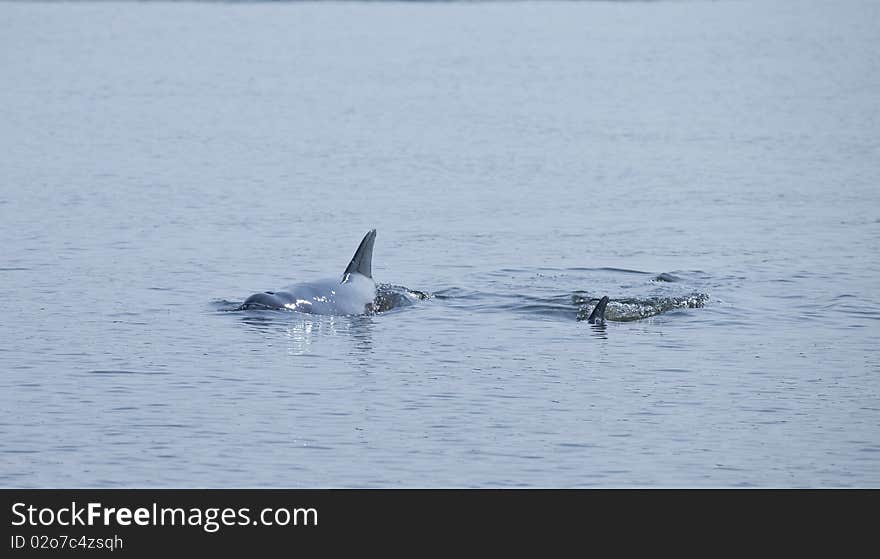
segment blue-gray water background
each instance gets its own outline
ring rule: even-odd
[[[424,486],[877,486],[880,482],[880,133],[880,2],[746,1],[738,2],[408,4],[0,3],[0,362],[0,486],[267,486],[275,487]],[[433,293],[431,300],[376,316],[323,318],[287,313],[225,312],[252,292],[341,273],[365,230],[378,228],[373,267],[375,279]],[[706,305],[598,327],[577,320],[578,300],[610,295],[610,312],[704,294]]]

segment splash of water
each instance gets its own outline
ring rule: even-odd
[[[640,299],[634,298],[612,299],[607,306],[605,316],[608,321],[626,322],[644,319],[677,309],[692,308],[703,308],[709,299],[709,295],[701,293],[693,293],[685,296],[653,297]],[[599,300],[598,298],[585,297],[575,293],[572,297],[572,303],[578,307],[577,320],[586,320]]]

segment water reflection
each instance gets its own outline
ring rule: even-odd
[[[590,325],[590,332],[593,337],[600,339],[608,339],[607,332],[606,333],[607,326],[605,321]]]
[[[313,315],[304,313],[273,311],[249,311],[241,317],[241,321],[253,330],[266,337],[284,341],[285,350],[289,355],[296,356],[309,354],[329,338],[346,338],[350,340],[351,353],[361,358],[372,352],[373,346],[372,334],[374,318],[370,315],[350,316]]]

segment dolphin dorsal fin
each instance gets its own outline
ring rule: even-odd
[[[605,315],[606,307],[609,302],[609,296],[603,296],[596,305],[591,313],[588,318],[588,322],[592,324],[603,323],[605,322]]]
[[[345,270],[342,279],[342,284],[346,281],[352,273],[358,273],[372,279],[371,270],[371,266],[373,247],[376,236],[376,230],[372,228],[365,236],[358,247],[351,261]]]

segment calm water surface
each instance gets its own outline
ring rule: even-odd
[[[534,487],[627,486],[880,486],[880,33],[880,4],[873,2],[747,2],[354,4],[0,3],[0,301],[0,486]],[[276,312],[227,312],[250,293],[342,273],[363,233],[378,228],[373,268],[377,280],[431,293],[431,299],[368,317],[322,317]],[[605,327],[577,320],[604,293],[612,298]]]

